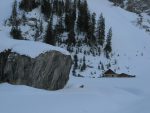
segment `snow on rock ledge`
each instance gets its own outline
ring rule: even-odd
[[[28,41],[24,40],[15,40],[6,38],[2,38],[0,42],[0,52],[4,52],[2,51],[10,49],[13,50],[11,51],[17,53],[21,55],[25,55],[30,57],[33,58],[37,57],[38,56],[42,53],[44,53],[50,51],[57,51],[61,53],[66,55],[70,55],[71,54],[67,51],[61,48],[46,44],[45,44],[41,42]]]
[[[34,87],[43,89],[52,90],[62,89],[66,84],[69,79],[69,75],[72,64],[72,60],[71,57],[68,52],[62,49],[51,46],[46,45],[41,43],[37,43],[25,41],[21,41],[24,43],[19,43],[20,41],[17,43],[12,41],[12,43],[8,44],[9,42],[6,44],[1,43],[0,47],[2,52],[0,52],[0,82],[7,82],[13,84],[26,85]],[[2,49],[10,49],[6,51]]]

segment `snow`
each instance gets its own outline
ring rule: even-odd
[[[77,113],[75,112],[83,113],[87,112],[88,113],[92,113],[90,112],[97,113],[101,112],[104,113],[121,113],[119,112],[128,113],[141,113],[141,111],[144,111],[144,113],[148,113],[150,109],[149,108],[149,97],[150,91],[148,90],[148,86],[146,87],[139,82],[139,80],[135,79],[98,79],[82,78],[84,79],[76,78],[71,78],[69,82],[66,87],[62,90],[56,91],[47,91],[39,89],[36,89],[25,86],[20,86],[18,85],[16,86],[8,84],[5,83],[0,85],[0,92],[1,90],[0,97],[0,104],[1,112],[4,113],[42,113],[50,113],[48,112],[55,113]],[[84,88],[80,88],[78,87],[83,84],[84,84]],[[141,84],[140,88],[137,84]]]
[[[24,55],[28,56],[32,58],[34,58],[38,56],[42,53],[44,53],[48,51],[53,51],[53,50],[61,52],[61,53],[66,55],[70,55],[70,53],[68,51],[58,47],[55,47],[51,45],[45,44],[41,42],[29,41],[22,40],[18,40],[10,39],[9,32],[10,28],[9,27],[5,27],[4,24],[6,19],[8,19],[11,13],[13,1],[9,0],[4,1],[6,2],[1,1],[0,3],[1,5],[0,10],[0,14],[4,16],[1,16],[0,21],[0,52],[5,51],[3,50],[11,49],[13,53],[14,52],[21,54],[19,55]],[[5,8],[5,12],[4,10]]]
[[[0,112],[3,113],[150,113],[150,87],[149,89],[150,83],[149,69],[150,59],[150,37],[144,30],[140,29],[133,24],[132,23],[138,16],[135,14],[126,11],[118,7],[114,7],[111,3],[106,0],[95,0],[95,2],[88,0],[90,10],[96,12],[98,18],[101,12],[102,12],[106,20],[107,31],[111,26],[113,30],[113,36],[112,40],[113,50],[114,55],[111,61],[112,62],[117,59],[118,64],[112,67],[114,69],[119,67],[118,73],[124,72],[136,75],[136,78],[92,78],[86,77],[84,78],[74,77],[70,73],[70,79],[68,83],[64,89],[56,91],[47,91],[19,85],[12,85],[5,83],[0,84]],[[10,16],[8,15],[11,11],[10,7],[12,3],[12,0],[5,0],[5,2],[0,0],[0,14],[4,15],[0,17],[0,51],[3,51],[5,49],[12,48],[13,51],[28,55],[35,57],[39,54],[48,50],[55,49],[57,50],[57,48],[44,44],[40,42],[26,41],[17,41],[9,38],[8,31],[7,27],[3,27],[3,21]],[[96,75],[98,76],[101,74],[97,68],[99,61],[103,61],[104,65],[109,62],[103,56],[99,57],[98,56],[94,57],[92,55],[86,57],[88,65],[94,66],[94,68],[89,68],[84,72],[80,73],[83,75],[88,77],[90,73],[96,71]],[[84,89],[79,87],[84,84]],[[84,55],[79,54],[79,58]],[[61,49],[62,53],[67,53],[62,50]],[[3,10],[6,9],[6,11]]]
[[[28,56],[32,58],[34,58],[38,56],[42,53],[44,53],[50,51],[57,51],[61,52],[61,53],[66,55],[70,55],[71,54],[67,51],[61,48],[46,44],[45,44],[41,42],[28,41],[20,40],[15,40],[6,38],[2,38],[0,42],[0,52],[5,51],[3,50],[11,49],[13,53],[14,52],[21,54],[19,55],[24,55]]]
[[[90,0],[88,0],[89,5],[89,9],[93,12],[96,12],[97,17],[97,19],[102,12],[106,20],[106,26],[107,32],[109,28],[112,27],[113,32],[112,45],[114,56],[118,63],[118,67],[120,67],[120,71],[118,69],[118,72],[128,72],[127,71],[126,67],[130,67],[130,72],[127,73],[129,73],[139,75],[141,75],[138,73],[147,74],[147,72],[145,68],[149,67],[146,65],[149,64],[150,58],[150,53],[149,55],[150,47],[150,35],[144,31],[145,30],[140,29],[133,24],[131,23],[134,21],[138,18],[138,15],[134,14],[135,13],[128,12],[123,9],[122,9],[119,7],[114,7],[111,3],[106,0],[97,0],[94,2],[93,2]],[[142,65],[144,65],[144,68],[141,68]],[[117,56],[119,53],[119,57]],[[96,5],[95,3],[96,1]]]

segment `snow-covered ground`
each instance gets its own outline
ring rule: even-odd
[[[92,113],[90,112],[97,113],[101,112],[104,113],[141,113],[141,112],[145,113],[149,113],[150,111],[149,105],[150,101],[149,80],[145,81],[141,80],[140,78],[130,79],[96,79],[82,78],[84,79],[76,78],[71,78],[68,84],[65,88],[65,89],[57,91],[48,91],[37,89],[32,88],[24,86],[18,86],[10,85],[5,83],[0,85],[0,108],[2,113],[42,113],[77,113],[75,112],[84,113]],[[78,87],[83,84],[84,84],[84,88],[80,88]]]
[[[150,87],[149,89],[150,81],[149,71],[150,57],[150,36],[145,31],[140,29],[131,23],[137,18],[137,15],[126,11],[118,7],[113,6],[106,0],[96,0],[93,2],[92,0],[88,0],[90,10],[96,12],[98,17],[102,11],[106,21],[107,29],[112,26],[113,32],[113,36],[112,41],[114,56],[117,60],[117,67],[120,67],[120,71],[119,69],[118,72],[125,72],[136,75],[136,78],[123,78],[119,79],[115,78],[80,78],[74,77],[70,75],[70,79],[68,83],[64,89],[57,91],[48,91],[32,88],[25,86],[19,86],[11,85],[6,83],[0,84],[0,113],[150,113]],[[0,1],[0,12],[1,16],[0,21],[0,51],[4,47],[8,47],[8,44],[19,43],[9,38],[9,29],[3,26],[4,20],[8,18],[10,14],[11,10],[12,0],[6,0],[4,1]],[[92,60],[93,64],[98,63],[101,59],[97,57],[90,57],[87,59]],[[84,89],[79,87],[84,84]],[[83,74],[89,74],[88,70]],[[129,69],[125,69],[129,67]]]

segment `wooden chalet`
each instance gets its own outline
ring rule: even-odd
[[[105,72],[104,72],[102,77],[117,77],[119,75],[117,74],[113,71],[110,69],[108,70]]]
[[[124,73],[118,74],[113,71],[111,69],[107,70],[106,72],[104,72],[102,77],[112,77],[125,78],[125,77],[128,78],[135,77],[135,75],[129,75]]]

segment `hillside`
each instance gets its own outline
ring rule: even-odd
[[[53,38],[49,38],[47,41],[54,41],[55,39],[55,44],[51,42],[46,42],[66,49],[71,52],[73,58],[77,56],[77,66],[74,66],[73,71],[73,75],[76,76],[98,77],[102,76],[103,72],[110,68],[119,73],[123,73],[122,72],[134,75],[138,74],[137,70],[140,68],[138,64],[137,60],[142,59],[146,59],[148,53],[149,39],[149,34],[147,34],[141,29],[135,26],[138,15],[134,13],[128,12],[118,7],[113,6],[111,2],[100,0],[102,1],[97,1],[98,5],[88,0],[88,6],[89,12],[84,12],[81,10],[84,14],[81,19],[82,21],[86,15],[86,13],[91,16],[91,20],[86,20],[83,24],[87,25],[87,28],[84,28],[84,26],[79,26],[77,22],[80,22],[79,17],[80,10],[77,5],[75,9],[76,11],[76,18],[73,23],[67,19],[66,15],[68,12],[68,19],[70,14],[69,9],[74,13],[74,8],[68,6],[68,10],[64,9],[61,16],[59,14],[59,8],[54,10],[58,10],[58,11],[52,12],[52,20],[48,19],[45,13],[42,13],[41,10],[42,5],[37,6],[39,7],[34,8],[30,11],[24,11],[24,9],[20,9],[19,0],[16,5],[17,13],[17,20],[19,24],[18,28],[21,30],[22,39],[26,40],[43,41],[47,40],[45,39],[49,22],[52,21],[52,29]],[[102,13],[105,20],[105,25],[104,34],[105,36],[103,40],[103,44],[100,44],[97,29],[99,18]],[[3,25],[4,32],[6,32],[7,38],[10,33],[13,27],[14,26],[10,20],[13,13],[11,13],[12,8],[10,8],[8,15],[3,17],[3,24],[5,24],[5,28]],[[108,53],[105,49],[107,43],[107,37],[109,28],[112,28],[112,34],[111,45],[112,51]],[[88,23],[88,21],[92,21],[92,18],[95,23],[95,30],[90,31],[92,27],[91,24],[93,23]],[[58,25],[60,21],[63,21],[62,25]],[[96,13],[94,21],[93,14]],[[107,7],[103,6],[103,4],[107,4]],[[75,35],[72,33],[71,35],[71,31],[74,31]],[[73,3],[69,3],[67,4],[74,5]],[[84,6],[84,1],[82,4],[81,6]],[[85,66],[85,70],[81,69]],[[86,66],[83,65],[85,61]],[[147,18],[150,16],[144,16]],[[69,22],[71,24],[65,24]],[[81,27],[83,29],[78,29]],[[13,5],[14,3],[9,4]],[[139,34],[136,33],[139,32]],[[4,35],[4,33],[1,34]]]
[[[118,6],[128,11],[138,14],[139,17],[134,22],[135,25],[142,29],[146,29],[144,30],[149,33],[150,31],[150,21],[149,17],[150,13],[150,4],[149,0],[108,0],[114,3],[113,5],[116,6]]]
[[[25,86],[17,86],[11,85],[6,83],[0,84],[0,111],[3,113],[50,113],[74,113],[78,112],[83,113],[101,113],[99,112],[106,113],[142,113],[140,112],[146,113],[150,112],[149,106],[150,102],[149,78],[150,50],[150,36],[145,30],[140,28],[136,26],[134,22],[139,18],[139,15],[135,13],[129,12],[119,7],[114,6],[113,3],[106,0],[95,0],[95,3],[91,0],[87,0],[88,6],[91,13],[96,12],[96,21],[102,13],[105,20],[106,30],[106,37],[110,27],[112,30],[112,50],[109,54],[109,58],[106,57],[105,53],[104,48],[99,45],[90,46],[84,43],[79,46],[70,46],[71,52],[69,48],[70,55],[71,54],[74,60],[74,55],[78,55],[78,66],[75,75],[71,71],[70,75],[70,79],[68,83],[64,89],[55,92],[36,89]],[[25,13],[26,17],[31,20],[24,25],[20,23],[19,28],[21,29],[23,38],[29,41],[35,41],[40,41],[40,45],[44,38],[46,30],[49,20],[45,20],[44,16],[40,11],[40,6],[30,11]],[[14,2],[11,0],[5,0],[5,2],[0,0],[0,12],[1,16],[0,21],[0,50],[7,48],[10,43],[12,48],[17,44],[21,45],[23,44],[27,44],[26,41],[17,41],[10,36],[10,32],[12,27],[7,20],[9,19],[12,11],[12,6]],[[118,73],[125,73],[133,75],[136,75],[136,78],[100,78],[103,72],[110,68]],[[37,22],[39,26],[42,19],[43,31],[39,37],[35,39],[35,31],[31,25],[36,26],[33,18],[39,19]],[[55,45],[68,50],[68,45],[64,42],[62,42],[68,38],[68,32],[65,31],[58,37],[63,39],[61,44],[57,43]],[[82,40],[85,36],[84,33],[79,34],[75,32],[77,38]],[[20,18],[24,12],[17,7],[17,11]],[[59,20],[55,14],[53,20],[53,27],[57,23],[57,19]],[[85,61],[86,68],[81,72],[81,68]],[[144,18],[150,19],[148,15],[143,14]],[[98,54],[98,47],[100,47],[101,55]],[[22,0],[17,0],[18,4]],[[104,45],[104,47],[106,43],[106,39]],[[32,42],[30,44],[32,47]],[[81,77],[77,77],[80,75]]]

